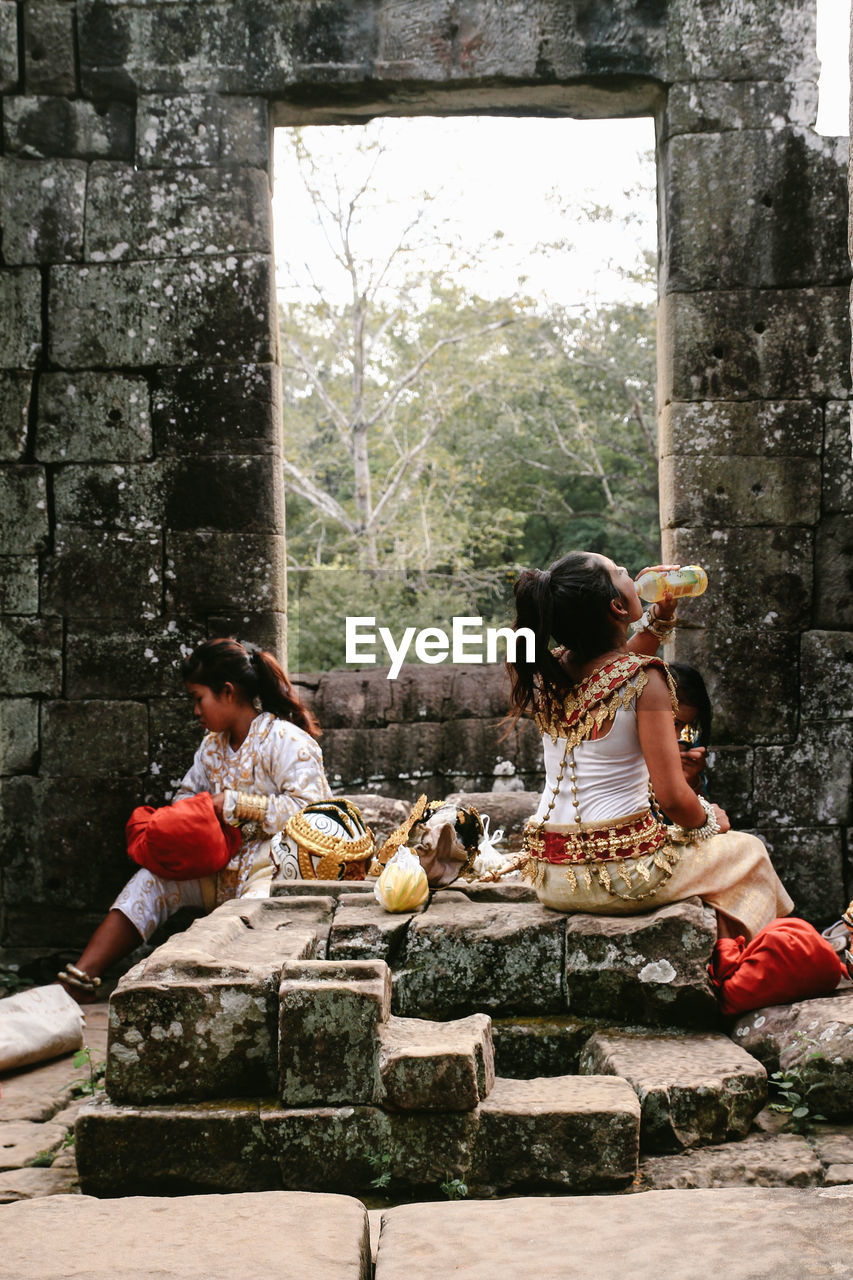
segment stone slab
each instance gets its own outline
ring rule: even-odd
[[[488,1015],[476,1014],[467,1018],[446,1022],[390,1017],[379,1031],[379,1068],[383,1105],[406,1111],[472,1111],[490,1093],[495,1081],[494,1052]]]
[[[36,430],[36,457],[41,461],[66,462],[132,462],[147,459],[152,451],[152,431],[149,410],[149,392],[146,380],[110,373],[46,373],[41,376],[39,386],[38,420]]]
[[[566,988],[569,1013],[578,1016],[601,1017],[619,1021],[657,1025],[715,1027],[720,1020],[706,968],[716,937],[715,913],[696,898],[666,905],[644,915],[621,917],[571,915],[566,918]]]
[[[801,638],[802,713],[805,719],[821,720],[853,717],[853,681],[838,680],[839,672],[853,669],[853,640],[847,631],[815,631],[806,631]]]
[[[268,255],[227,255],[86,266],[58,266],[50,269],[51,310],[50,359],[61,368],[173,365],[235,356],[235,335],[239,335],[239,356],[263,362],[274,359],[274,308],[272,262]],[[16,361],[16,367],[27,367],[27,358]],[[25,358],[19,337],[15,349]]]
[[[260,1124],[257,1101],[234,1099],[188,1104],[119,1105],[100,1094],[81,1110],[75,1125],[75,1149],[82,1193],[106,1197],[145,1194],[170,1196],[279,1189],[282,1185],[277,1165],[267,1151]]]
[[[830,1119],[853,1120],[853,986],[846,984],[830,996],[786,1005],[772,1006],[752,1011],[736,1021],[731,1029],[732,1039],[763,1063],[769,1074],[777,1070],[792,1068],[802,1061],[801,1046],[804,1042],[809,1052],[820,1052],[822,1056],[810,1064],[808,1081],[820,1086],[810,1096],[810,1107]]]
[[[408,929],[404,951],[394,975],[394,1012],[406,1016],[456,1017],[476,1012],[536,1014],[563,1011],[564,1005],[562,976],[565,918],[537,904],[472,902],[464,894],[449,890],[435,892],[427,912],[414,917]],[[439,971],[443,980],[435,981]]]
[[[137,159],[141,168],[166,169],[200,165],[208,166],[221,165],[230,167],[235,180],[240,180],[234,166],[253,166],[264,171],[270,165],[270,142],[266,102],[260,98],[221,97],[214,94],[177,93],[168,95],[149,94],[140,99],[137,116]]]
[[[305,898],[291,903],[270,899],[238,899],[225,903],[209,916],[195,921],[185,933],[174,936],[123,977],[112,997],[106,1087],[112,1100],[138,1103],[187,1098],[248,1097],[275,1090],[277,1072],[278,978],[284,961],[314,956],[323,945],[332,903],[326,898]]]
[[[831,514],[850,514],[853,509],[853,438],[851,434],[851,405],[849,401],[828,403],[825,410],[825,443],[823,459],[823,486],[822,505],[825,512]]]
[[[18,54],[18,6],[15,0],[3,0],[0,4],[0,92],[6,93],[13,92],[18,86],[19,71]]]
[[[492,1196],[504,1190],[520,1188],[581,1191],[595,1189],[614,1189],[628,1185],[636,1174],[639,1142],[640,1105],[628,1081],[606,1076],[570,1076],[525,1080],[496,1079],[494,1089],[480,1106],[475,1158],[467,1180],[476,1196]]]
[[[0,1173],[0,1204],[6,1204],[49,1196],[75,1193],[77,1186],[76,1168],[72,1167],[58,1167],[55,1161],[51,1167],[27,1167]]]
[[[317,1104],[370,1104],[378,1094],[378,1030],[390,1015],[391,972],[382,961],[353,960],[317,961],[287,963],[282,967],[279,1000],[278,1085],[282,1102],[290,1107]]]
[[[55,157],[87,159],[108,158],[132,160],[134,140],[134,108],[131,103],[113,100],[95,102],[50,95],[7,96],[3,104],[3,135],[6,153],[35,159]]]
[[[37,552],[45,549],[49,536],[49,528],[47,508],[48,498],[44,468],[22,465],[16,465],[11,467],[0,469],[0,509],[4,514],[4,527],[0,532],[0,555],[19,555]]]
[[[375,1280],[427,1280],[452,1275],[455,1280],[494,1280],[500,1259],[506,1273],[573,1280],[594,1276],[596,1280],[660,1280],[661,1276],[689,1280],[707,1280],[708,1275],[725,1275],[728,1280],[749,1280],[771,1275],[777,1280],[801,1280],[806,1275],[844,1275],[853,1242],[853,1194],[849,1190],[739,1188],[714,1190],[658,1191],[613,1202],[590,1196],[517,1199],[497,1202],[403,1205],[383,1212]],[[619,1226],[608,1230],[604,1217],[615,1213]]]
[[[38,727],[39,705],[37,699],[7,699],[4,704],[0,725],[0,774],[35,773],[39,741]]]
[[[0,368],[7,370],[23,370],[35,368],[42,354],[42,287],[40,270],[36,267],[21,267],[5,270],[0,278]]]
[[[280,370],[274,365],[224,363],[210,366],[157,370],[152,376],[152,422],[158,455],[221,453],[258,455],[278,452],[281,448]]]
[[[0,1170],[19,1169],[29,1164],[42,1152],[55,1150],[63,1140],[66,1132],[64,1126],[53,1123],[38,1123],[26,1120],[4,1120],[0,1121]]]
[[[140,1197],[115,1201],[63,1196],[11,1206],[4,1212],[4,1246],[0,1256],[0,1278],[14,1280],[26,1274],[33,1280],[57,1280],[77,1273],[91,1280],[113,1280],[119,1258],[123,1280],[150,1280],[155,1256],[166,1262],[171,1280],[228,1280],[238,1273],[242,1280],[267,1280],[285,1271],[295,1277],[317,1276],[325,1280],[370,1280],[369,1226],[365,1206],[349,1197],[276,1192],[254,1194],[193,1196],[168,1199]],[[269,1231],[261,1229],[263,1223],[274,1224]]]
[[[28,0],[23,8],[24,62],[24,80],[28,92],[73,95],[76,90],[76,25],[74,12],[60,0]]]
[[[393,965],[404,947],[407,929],[416,912],[389,913],[379,904],[372,893],[351,895],[343,892],[338,899],[338,905],[329,935],[328,959],[377,959]],[[375,882],[370,881],[371,890]]]
[[[729,458],[668,455],[661,463],[661,524],[667,528],[698,526],[813,526],[818,523],[820,513],[821,473],[819,459],[733,456]]]
[[[756,748],[755,767],[756,811],[759,825],[778,826],[833,826],[848,823],[853,815],[849,762],[853,751],[853,722],[823,719],[802,724],[797,742],[788,746],[763,746]]]
[[[779,290],[747,290],[670,294],[661,299],[659,314],[659,401],[684,401],[807,398],[845,399],[849,371],[848,291],[846,287]]]
[[[743,1139],[767,1097],[767,1077],[763,1066],[723,1034],[657,1034],[640,1030],[628,1032],[598,1032],[591,1037],[580,1056],[580,1074],[613,1075],[626,1079],[636,1091],[642,1108],[641,1147],[644,1152],[681,1150],[690,1147]]]
[[[97,262],[160,257],[179,258],[216,253],[268,252],[271,240],[269,181],[265,171],[219,167],[173,170],[166,175],[110,162],[97,162],[91,165],[86,193],[86,259]]]
[[[752,1134],[740,1141],[718,1146],[709,1146],[671,1156],[650,1156],[640,1160],[637,1191],[756,1186],[769,1187],[805,1187],[821,1185],[823,1180],[822,1165],[806,1138],[796,1134]]]

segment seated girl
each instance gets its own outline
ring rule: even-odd
[[[528,869],[542,903],[558,910],[620,915],[637,913],[695,895],[716,909],[719,936],[752,936],[772,919],[790,912],[794,904],[778,879],[764,844],[756,837],[732,831],[726,813],[693,790],[682,769],[674,718],[678,699],[664,663],[653,655],[675,609],[670,599],[645,615],[633,581],[625,569],[597,553],[571,552],[545,571],[525,571],[516,584],[517,627],[531,628],[536,638],[534,659],[528,663],[523,644],[511,666],[513,715],[533,711],[543,736],[547,785],[527,833]],[[644,625],[629,642],[628,628],[639,621]],[[664,826],[660,809],[675,825]]]
[[[282,831],[288,818],[309,804],[330,796],[317,739],[320,731],[309,710],[298,700],[283,669],[271,654],[231,639],[215,639],[202,644],[182,663],[182,674],[196,717],[207,732],[173,801],[206,791],[212,795],[214,810],[221,822],[241,826],[242,844],[222,871],[202,879],[166,880],[146,869],[138,870],[120,894],[74,965],[69,965],[57,977],[79,1001],[93,1000],[102,972],[145,940],[178,908],[188,906],[210,910],[231,898],[267,896],[274,870],[271,854],[273,836]]]

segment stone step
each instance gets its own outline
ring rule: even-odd
[[[531,1276],[539,1279],[591,1277],[601,1280],[705,1280],[714,1275],[731,1280],[756,1280],[756,1276],[785,1280],[848,1275],[853,1241],[852,1190],[741,1188],[736,1189],[655,1191],[613,1200],[590,1196],[515,1199],[496,1202],[403,1205],[384,1211],[374,1280],[493,1280],[497,1277]]]
[[[738,1019],[732,1027],[731,1034],[735,1042],[763,1063],[769,1073],[782,1069],[787,1071],[802,1065],[804,1052],[819,1055],[808,1062],[807,1084],[817,1086],[809,1096],[811,1113],[842,1120],[853,1119],[853,985],[846,981],[831,996],[754,1010]]]
[[[404,945],[409,924],[416,912],[388,913],[371,894],[343,894],[339,896],[329,936],[328,959],[378,959],[392,965]]]
[[[492,1034],[494,1046],[496,1073],[504,1077],[520,1079],[577,1074],[581,1051],[589,1039],[596,1031],[621,1029],[620,1025],[606,1020],[559,1015],[537,1017],[502,1019],[492,1019]]]
[[[472,1111],[490,1093],[495,1081],[494,1052],[488,1015],[476,1014],[463,1019],[441,1022],[391,1017],[379,1031],[379,1069],[382,1088],[381,1100],[384,1105],[407,1111]]]
[[[304,896],[287,899],[244,899],[227,902],[212,914],[194,922],[185,933],[176,934],[125,975],[111,997],[106,1088],[115,1101],[134,1102],[248,1096],[274,1092],[277,1084],[277,1034],[279,976],[283,962],[324,953],[334,903],[330,897]]]
[[[628,916],[575,915],[566,917],[566,952],[565,967],[566,1001],[569,1013],[634,1024],[715,1028],[722,1024],[706,968],[716,939],[716,914],[697,898],[666,905],[644,915]]]
[[[319,1280],[371,1280],[371,1261],[367,1215],[363,1205],[350,1197],[275,1191],[261,1194],[190,1196],[169,1199],[141,1197],[128,1201],[104,1201],[77,1195],[62,1195],[10,1205],[3,1209],[3,1247],[0,1251],[0,1280],[57,1280],[61,1277],[84,1276],[89,1280],[150,1280],[155,1275],[181,1280],[268,1280],[274,1276],[315,1277]]]
[[[102,1096],[83,1108],[76,1125],[77,1162],[83,1192],[103,1196],[276,1189],[374,1191],[376,1178],[387,1172],[390,1194],[438,1195],[441,1182],[457,1177],[470,1185],[472,1195],[491,1195],[498,1191],[549,1191],[616,1190],[629,1186],[637,1170],[640,1106],[628,1082],[611,1077],[568,1077],[529,1081],[498,1080],[488,1097],[471,1112],[394,1112],[371,1106],[285,1108],[267,1103],[231,1102],[140,1107],[118,1105]]]
[[[648,1156],[640,1159],[637,1191],[679,1189],[757,1186],[772,1187],[803,1187],[821,1184],[824,1180],[822,1163],[804,1136],[793,1134],[772,1134],[754,1133],[739,1141],[722,1145],[702,1147],[675,1155]]]
[[[642,1109],[641,1148],[643,1152],[676,1151],[695,1146],[744,1139],[767,1097],[767,1077],[763,1065],[724,1035],[713,1033],[658,1033],[644,1030],[599,1032],[590,1037],[580,1056],[579,1070],[584,1074],[617,1076],[626,1079],[636,1091]]]
[[[475,902],[459,891],[441,890],[433,894],[428,909],[411,920],[394,977],[393,1012],[404,1016],[450,1018],[483,1011],[492,1015],[548,1013],[564,1011],[563,965],[566,918],[535,903]]]
[[[379,1094],[379,1033],[390,1014],[391,990],[390,969],[381,961],[311,961],[286,963],[282,968],[279,996],[278,1095],[285,1106],[309,1106],[313,1104],[371,1104]]]

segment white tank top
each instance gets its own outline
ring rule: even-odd
[[[583,740],[574,750],[575,774],[581,822],[586,823],[607,821],[635,813],[649,807],[649,775],[639,744],[636,703],[627,708],[619,707],[609,731],[603,738]],[[566,741],[560,737],[555,744],[546,734],[543,741],[546,776],[546,786],[536,814],[537,822],[545,818],[565,751]],[[571,785],[571,757],[566,762],[558,794],[547,820],[548,824],[574,825],[577,820]]]

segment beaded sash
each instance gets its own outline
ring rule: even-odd
[[[644,668],[656,665],[666,676],[674,709],[678,701],[667,665],[658,658],[627,653],[595,671],[570,690],[561,705],[545,704],[537,711],[536,723],[554,742],[565,739],[565,750],[548,809],[540,823],[527,827],[524,846],[530,858],[523,874],[537,885],[544,874],[544,863],[565,866],[565,876],[573,893],[578,887],[578,873],[588,888],[594,868],[596,879],[609,894],[637,899],[646,895],[633,888],[630,870],[640,882],[649,884],[649,895],[656,891],[651,882],[670,876],[680,856],[669,844],[667,832],[653,805],[636,813],[604,822],[582,823],[580,817],[574,770],[574,748],[599,730],[604,721],[613,719],[621,706],[627,709],[643,690],[649,680]],[[578,821],[574,826],[547,827],[568,761],[571,765],[571,784]],[[616,886],[615,879],[620,876],[630,894],[622,894]]]

